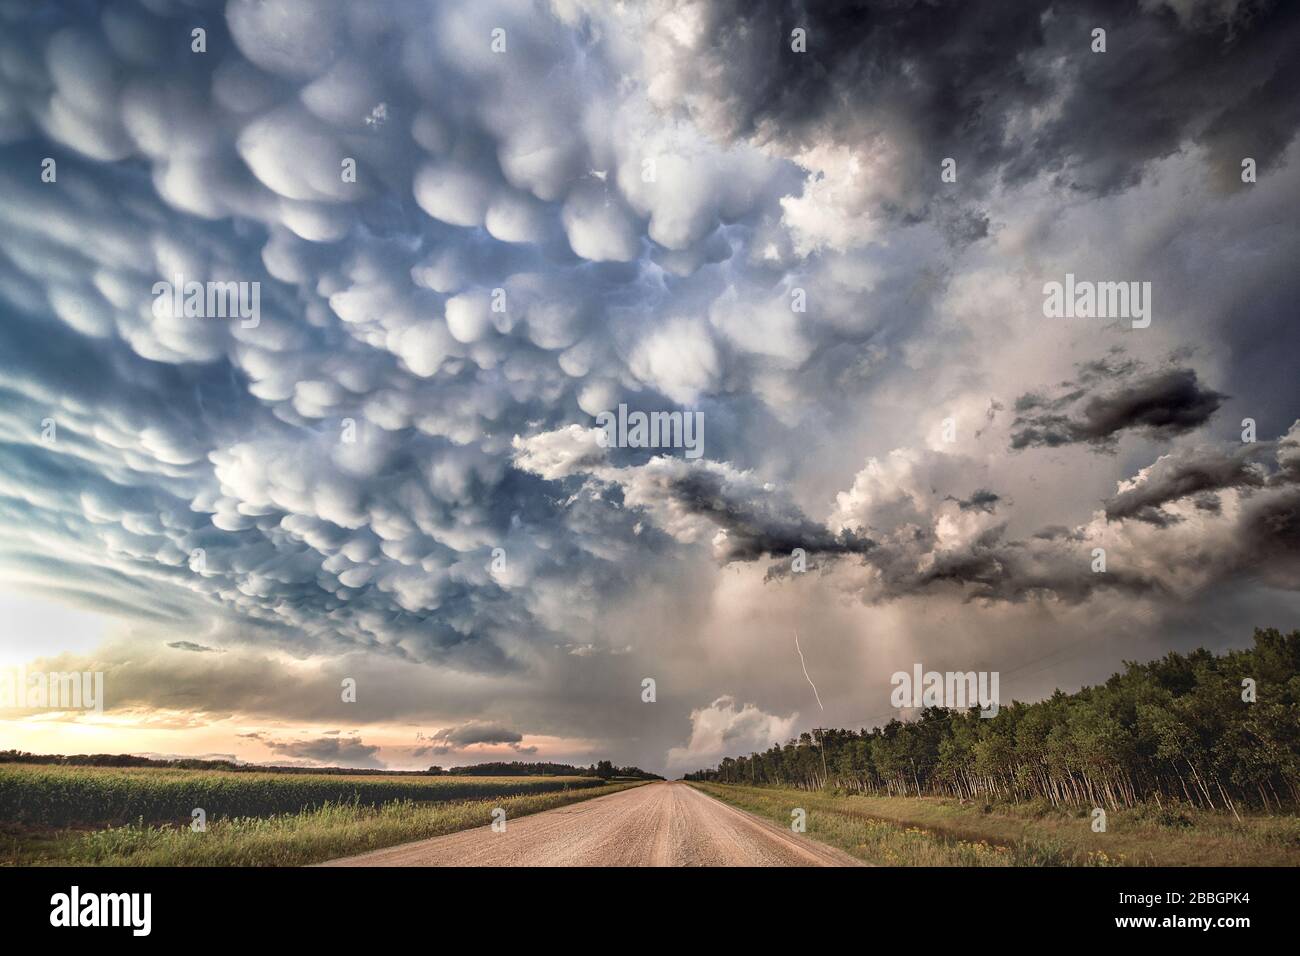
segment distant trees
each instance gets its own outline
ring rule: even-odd
[[[498,761],[450,768],[432,767],[427,772],[432,775],[445,774],[483,776],[576,776],[593,775],[584,769],[567,764],[544,762],[506,762]]]
[[[647,780],[661,780],[666,779],[660,775],[646,771],[636,766],[628,766],[614,767],[612,777],[617,778]]]
[[[1203,649],[1143,664],[1131,663],[1103,684],[1068,695],[1059,691],[1035,704],[1012,703],[991,718],[943,708],[928,708],[913,722],[894,721],[871,730],[820,730],[747,757],[725,758],[717,768],[686,775],[686,779],[838,789],[878,795],[943,795],[971,799],[1016,801],[1041,797],[1055,805],[1130,807],[1142,802],[1176,800],[1211,809],[1255,808],[1269,810],[1300,806],[1300,630],[1285,635],[1274,629],[1256,629],[1253,648],[1217,656]],[[1253,703],[1244,688],[1253,681]]]
[[[488,762],[445,769],[432,766],[427,773],[479,776],[588,776],[609,779],[617,777],[649,780],[663,778],[634,766],[616,767],[607,759],[585,768],[567,764],[546,762]]]

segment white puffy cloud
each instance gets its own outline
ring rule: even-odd
[[[670,770],[685,771],[715,764],[724,756],[750,753],[768,749],[774,744],[784,743],[793,734],[799,715],[795,712],[786,717],[766,713],[750,702],[739,706],[733,697],[723,695],[707,706],[691,710],[691,732],[687,745],[670,748],[667,761]]]
[[[636,258],[640,249],[637,224],[620,200],[604,195],[596,188],[586,188],[569,195],[561,212],[561,219],[571,247],[578,256],[597,262],[629,262]]]
[[[641,382],[658,389],[674,401],[685,404],[693,401],[716,385],[721,370],[719,357],[711,337],[701,323],[684,318],[670,320],[638,341],[630,356],[629,369]]]

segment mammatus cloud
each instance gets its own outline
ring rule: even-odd
[[[599,94],[624,67],[617,50],[568,43],[576,26],[545,6],[396,4],[363,10],[346,3],[236,2],[205,17],[209,51],[191,53],[189,14],[124,3],[88,20],[28,17],[10,8],[11,43],[45,51],[7,101],[6,244],[0,266],[15,319],[6,328],[5,354],[29,357],[5,371],[12,436],[3,461],[16,483],[60,489],[10,508],[11,562],[33,571],[31,538],[38,536],[50,579],[89,562],[108,581],[88,599],[158,609],[122,579],[145,579],[181,593],[165,611],[182,620],[217,606],[256,624],[322,644],[380,645],[419,660],[455,657],[474,667],[509,668],[503,636],[523,622],[540,631],[566,629],[564,606],[533,593],[581,563],[613,588],[624,573],[581,547],[536,547],[550,535],[568,537],[562,522],[531,504],[531,488],[506,471],[509,437],[537,416],[567,417],[582,397],[651,387],[682,396],[713,384],[711,359],[687,374],[662,356],[675,345],[709,348],[709,333],[671,318],[645,323],[635,352],[621,359],[597,316],[646,297],[638,270],[601,266],[669,253],[680,276],[734,254],[718,232],[722,217],[741,229],[779,196],[780,163],[683,137],[663,148],[692,150],[689,170],[666,156],[657,190],[629,186],[641,160],[623,146],[657,124],[641,93]],[[153,309],[151,283],[176,276],[261,283],[263,314],[256,328]],[[62,178],[50,183],[25,175],[35,142],[61,162]],[[500,24],[510,38],[506,60],[476,40]],[[681,196],[677,185],[709,171],[723,188]],[[494,546],[511,554],[511,571],[494,577],[487,569]],[[46,418],[59,432],[48,449],[37,440]],[[143,163],[153,181],[129,174],[124,162]],[[583,122],[583,109],[615,122]]]

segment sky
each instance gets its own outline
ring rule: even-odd
[[[1300,7],[1261,0],[826,2],[687,0],[440,3],[410,0],[130,0],[0,3],[0,666],[104,674],[103,711],[0,709],[0,749],[223,757],[261,763],[406,769],[501,760],[612,761],[676,775],[822,727],[866,727],[915,712],[891,708],[893,672],[996,670],[1004,703],[1075,689],[1167,651],[1248,646],[1255,626],[1294,629],[1300,620],[1300,403],[1295,302],[1300,298]],[[620,408],[699,421],[700,451],[608,440],[599,423]],[[179,308],[158,283],[236,283],[256,313]],[[1050,284],[1124,283],[1130,308],[1052,310]]]

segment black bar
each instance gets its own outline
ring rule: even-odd
[[[704,934],[775,942],[774,932],[828,932],[830,936],[911,933],[937,944],[1007,941],[1006,932],[1045,932],[1062,941],[1131,937],[1186,940],[1196,935],[1224,945],[1258,929],[1278,935],[1296,927],[1293,868],[925,869],[921,868],[685,870],[511,869],[242,869],[37,868],[0,870],[0,911],[11,939],[47,934],[138,943],[209,942],[255,932],[254,940],[338,944],[352,939],[369,944],[411,935],[448,945],[465,930],[485,940],[508,941],[514,935],[530,945],[585,938],[601,924],[629,939],[687,942]],[[80,894],[150,893],[150,933],[136,938],[130,927],[52,927],[52,897],[76,885]],[[1116,926],[1116,919],[1131,918],[1249,918],[1249,927]],[[1121,893],[1140,901],[1121,903]],[[1170,905],[1170,892],[1184,897]]]

